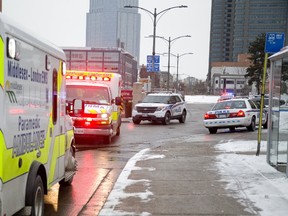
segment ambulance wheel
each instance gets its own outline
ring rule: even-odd
[[[77,169],[77,164],[75,156],[75,151],[73,147],[71,145],[70,150],[68,153],[67,160],[68,160],[68,164],[66,168],[65,167],[65,171],[69,170],[72,171],[76,171]],[[73,176],[67,181],[65,181],[65,178],[63,179],[59,182],[60,186],[71,186],[73,181],[73,177],[75,176]]]
[[[117,127],[116,136],[119,136],[120,134],[120,127],[121,126]]]
[[[37,174],[36,180],[35,178],[35,183],[33,187],[32,200],[33,203],[30,203],[32,207],[31,216],[44,216],[44,188],[42,179],[39,174],[38,176]]]
[[[104,139],[104,143],[107,144],[111,144],[112,140],[112,136],[105,136]]]
[[[139,120],[133,119],[133,123],[137,125],[139,125],[141,121],[142,120]]]

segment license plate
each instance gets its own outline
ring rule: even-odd
[[[219,113],[218,118],[226,118],[226,114],[220,114]]]
[[[77,134],[84,134],[84,130],[82,129],[75,129],[74,133]]]
[[[149,115],[147,114],[142,114],[143,117],[147,117]]]

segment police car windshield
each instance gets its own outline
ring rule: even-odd
[[[170,97],[169,96],[157,95],[147,95],[143,100],[142,102],[145,103],[163,103],[167,104],[169,100]]]
[[[66,88],[67,95],[66,96],[68,101],[72,101],[75,99],[81,99],[87,102],[101,104],[109,104],[111,100],[109,96],[109,93],[108,88],[104,87],[94,86],[90,86],[72,85],[67,85]]]

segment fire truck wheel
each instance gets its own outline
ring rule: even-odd
[[[34,203],[31,203],[32,207],[31,216],[44,216],[44,188],[42,180],[43,179],[39,176],[41,175],[37,175],[33,189],[32,198],[32,202]]]

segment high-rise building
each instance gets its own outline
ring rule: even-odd
[[[210,41],[209,64],[209,70],[207,78],[210,88],[210,93],[226,91],[219,86],[224,85],[227,80],[233,82],[235,90],[239,80],[235,79],[228,80],[233,73],[238,76],[241,75],[244,79],[245,72],[247,67],[238,68],[239,60],[239,56],[248,53],[248,48],[251,42],[255,41],[256,37],[262,33],[273,32],[278,32],[285,33],[287,42],[288,32],[288,0],[212,0],[211,21]],[[227,71],[227,62],[231,67],[234,71]],[[222,65],[222,67],[215,67],[215,65]],[[244,71],[241,73],[238,71]],[[216,73],[216,68],[218,72]]]
[[[210,39],[210,62],[218,62],[237,61],[238,55],[243,54],[248,52],[249,43],[255,40],[259,34],[269,32],[284,32],[287,39],[288,31],[288,0],[212,0],[211,26]]]
[[[87,12],[86,35],[86,47],[107,48],[121,48],[125,50],[135,57],[135,61],[139,61],[140,49],[140,34],[141,20],[140,15],[137,10],[133,10],[124,8],[125,5],[139,6],[139,0],[90,0],[90,6],[88,14]]]

